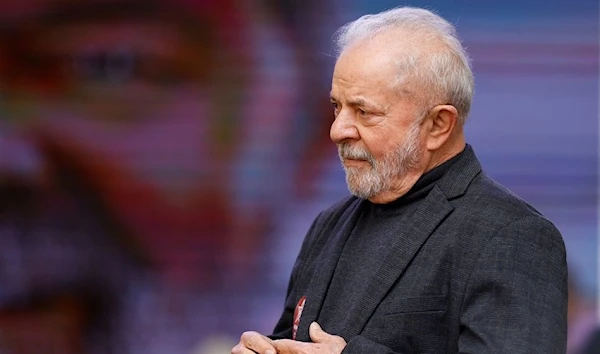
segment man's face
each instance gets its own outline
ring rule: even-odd
[[[337,144],[339,154],[345,171],[348,188],[354,195],[368,199],[380,193],[400,186],[405,175],[420,165],[424,149],[420,123],[423,116],[423,111],[414,98],[414,93],[393,86],[399,70],[390,51],[386,53],[383,41],[373,41],[355,45],[345,50],[337,61],[333,76],[331,96],[335,117],[329,136]]]
[[[28,105],[27,118],[74,143],[79,148],[107,159],[116,167],[156,187],[169,196],[186,195],[209,171],[212,157],[210,136],[213,110],[202,71],[210,70],[203,61],[207,48],[188,39],[177,26],[149,19],[137,21],[86,23],[74,23],[43,31],[27,47],[27,57],[38,66],[24,66],[18,86],[11,89],[7,103],[14,106]],[[40,75],[26,74],[39,71]]]

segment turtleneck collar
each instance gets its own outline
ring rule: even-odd
[[[366,201],[373,206],[372,207],[375,212],[379,214],[394,214],[402,209],[402,207],[420,199],[424,198],[433,187],[450,169],[455,163],[461,159],[467,149],[468,145],[465,149],[455,156],[429,171],[425,173],[420,177],[412,188],[405,194],[399,198],[389,203],[383,204],[376,204]]]

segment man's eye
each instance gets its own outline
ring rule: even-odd
[[[368,115],[368,112],[362,109],[357,109],[358,113],[360,116],[364,116]]]
[[[334,102],[331,102],[331,104],[334,110],[335,115],[336,114],[338,113],[340,108],[338,103]]]

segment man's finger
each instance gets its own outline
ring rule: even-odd
[[[276,349],[278,354],[292,354],[303,353],[306,352],[302,349],[306,346],[311,344],[298,341],[286,339],[277,340],[273,341],[273,345]]]
[[[256,332],[244,332],[241,337],[240,342],[244,347],[253,351],[260,354],[276,354],[275,349],[272,344],[272,340]]]
[[[333,335],[329,334],[323,330],[317,322],[312,322],[309,328],[309,333],[311,340],[315,343],[320,343],[325,342],[332,339]]]
[[[245,348],[243,345],[239,344],[238,344],[231,350],[231,354],[253,354],[257,353],[252,350]]]

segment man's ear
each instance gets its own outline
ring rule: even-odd
[[[436,150],[446,142],[450,136],[458,122],[458,111],[453,105],[439,105],[434,107],[430,113],[428,119],[431,121],[427,125],[427,133],[426,142],[428,150]]]

